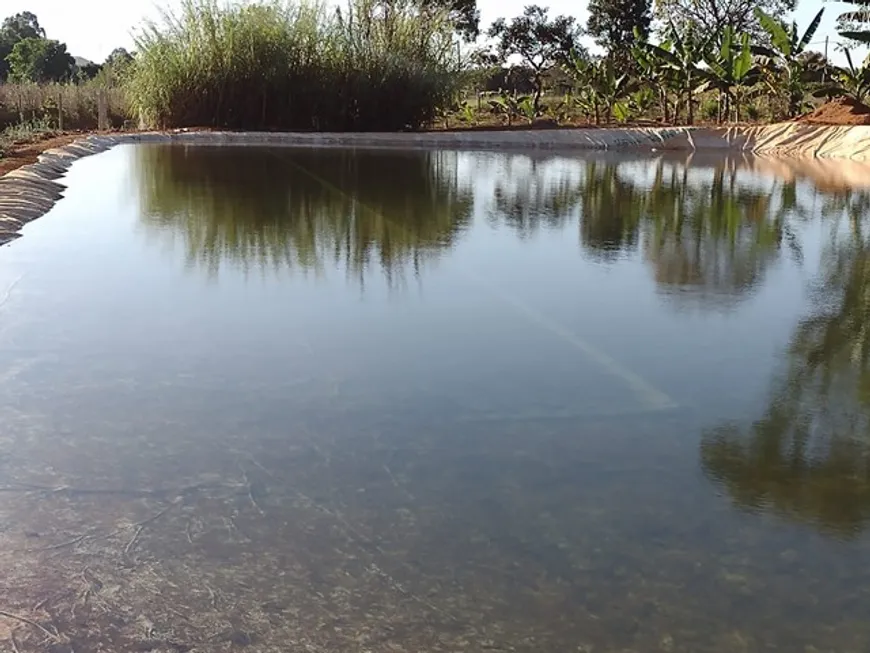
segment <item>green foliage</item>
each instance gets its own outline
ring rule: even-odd
[[[29,38],[45,38],[46,34],[44,29],[40,25],[37,16],[30,12],[22,12],[5,19],[0,27],[0,32],[3,38],[15,42]]]
[[[667,39],[657,45],[646,42],[639,33],[635,35],[638,41],[633,51],[643,74],[656,86],[660,95],[664,120],[669,123],[668,91],[672,91],[676,96],[674,122],[678,122],[679,110],[683,104],[686,108],[686,119],[689,125],[694,122],[694,94],[701,78],[699,65],[710,48],[711,38],[699,39],[693,29],[680,30],[671,23],[666,33]]]
[[[520,95],[503,92],[490,101],[489,105],[492,112],[497,115],[506,117],[508,124],[512,124],[514,118],[524,118],[531,123],[539,114],[539,107],[535,106],[534,98],[529,95]]]
[[[656,13],[658,18],[667,23],[672,23],[682,30],[690,29],[699,34],[717,37],[723,34],[727,28],[731,28],[735,34],[749,34],[751,39],[759,41],[766,37],[766,33],[762,28],[754,11],[757,7],[772,17],[781,18],[794,9],[796,0],[690,0],[656,0]]]
[[[37,17],[29,12],[23,12],[6,18],[0,26],[0,82],[7,82],[9,71],[9,63],[7,59],[18,42],[30,38],[38,39],[45,38],[45,32],[39,24]]]
[[[578,44],[580,31],[572,17],[560,16],[550,20],[547,9],[536,5],[526,6],[524,13],[508,22],[503,19],[495,20],[487,34],[496,41],[496,54],[502,62],[515,55],[532,71],[534,90],[533,102],[536,114],[539,111],[545,73],[560,64],[568,61],[572,52],[577,53],[583,50]]]
[[[428,12],[446,12],[458,33],[467,41],[474,41],[479,35],[480,14],[475,0],[420,0],[420,6]]]
[[[103,65],[111,67],[117,71],[119,71],[130,67],[134,61],[133,55],[124,48],[116,48],[108,56]]]
[[[630,52],[638,34],[643,41],[648,37],[651,23],[651,0],[590,0],[587,6],[588,13],[587,32],[595,38],[597,44],[606,50],[609,56],[624,66],[630,65],[631,61]]]
[[[75,78],[79,81],[89,81],[97,77],[102,70],[102,66],[91,62],[86,64],[83,66],[77,66],[75,70]]]
[[[761,116],[761,112],[759,108],[754,104],[750,104],[746,106],[746,116],[748,120],[754,121],[758,121]]]
[[[622,123],[630,117],[629,95],[637,89],[637,84],[628,72],[617,72],[617,66],[610,57],[593,63],[575,53],[564,66],[566,71],[571,77],[574,84],[575,102],[594,117],[596,125],[600,123],[603,110],[604,116],[608,121],[612,116]]]
[[[641,116],[648,114],[650,110],[656,101],[656,92],[649,86],[644,86],[632,92],[627,100],[632,113]]]
[[[719,104],[715,99],[711,98],[700,103],[700,112],[702,119],[709,121],[717,120],[719,115]]]
[[[853,63],[850,50],[846,49],[847,67],[835,69],[834,78],[831,83],[821,88],[813,94],[817,97],[848,97],[858,102],[864,103],[870,96],[870,66],[865,62],[861,67],[856,67]]]
[[[788,118],[792,118],[799,114],[804,108],[811,61],[804,54],[819,26],[825,9],[819,10],[811,23],[801,36],[796,23],[792,22],[790,26],[756,8],[756,15],[763,29],[769,34],[770,47],[753,47],[754,53],[764,58],[763,74],[765,82],[773,95],[784,95]]]
[[[7,58],[9,65],[9,80],[15,82],[28,82],[41,83],[65,81],[71,78],[75,64],[74,60],[67,52],[66,45],[53,40],[37,37],[29,37],[17,42]]]
[[[33,138],[41,135],[50,134],[56,131],[55,126],[47,115],[42,117],[31,119],[6,128],[2,133],[2,139],[11,142],[32,140]]]
[[[476,124],[477,120],[477,116],[474,107],[466,100],[461,103],[459,109],[460,107],[461,114],[464,120],[467,124],[472,125]]]
[[[135,63],[126,85],[133,109],[151,126],[213,126],[250,129],[399,130],[429,124],[442,108],[452,105],[462,79],[452,23],[442,10],[422,11],[417,4],[397,0],[386,7],[371,0],[354,0],[346,10],[331,11],[320,5],[280,3],[219,6],[215,0],[185,0],[179,15],[166,14],[161,25],[150,24],[138,37]]]
[[[714,89],[720,93],[724,100],[720,117],[730,119],[733,108],[735,120],[740,121],[740,105],[742,97],[742,90],[757,83],[760,78],[760,68],[754,65],[749,35],[745,33],[740,37],[739,42],[733,29],[729,27],[724,31],[718,51],[709,53],[704,57],[708,68],[698,70],[704,80],[698,91]]]

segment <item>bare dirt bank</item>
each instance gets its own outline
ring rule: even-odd
[[[169,133],[144,133],[88,136],[71,142],[68,136],[27,146],[9,159],[0,170],[7,173],[0,180],[0,245],[17,238],[25,224],[49,211],[62,196],[65,186],[58,180],[75,160],[125,143],[156,142],[209,145],[261,145],[311,147],[416,147],[451,149],[549,150],[679,151],[727,155],[739,154],[801,162],[802,174],[822,175],[834,184],[841,171],[854,181],[870,178],[870,125],[836,126],[792,122],[763,126],[739,126],[724,128],[657,127],[435,132],[397,133],[265,133],[190,131]],[[18,162],[25,164],[9,172]]]

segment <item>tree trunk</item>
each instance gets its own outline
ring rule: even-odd
[[[536,72],[534,79],[534,84],[535,88],[534,92],[533,107],[536,118],[540,113],[540,102],[543,90],[543,80],[540,74]]]
[[[691,77],[687,80],[687,121],[689,126],[693,125],[694,121],[694,110],[693,97],[692,82]]]

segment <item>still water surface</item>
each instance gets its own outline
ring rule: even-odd
[[[2,610],[27,619],[0,618],[0,638],[26,650],[285,651],[583,651],[870,651],[870,373],[870,242],[866,237],[870,190],[850,187],[813,168],[796,171],[784,163],[548,154],[141,146],[124,146],[74,165],[65,199],[0,253],[0,545]]]

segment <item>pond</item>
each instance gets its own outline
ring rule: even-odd
[[[870,649],[870,420],[870,241],[866,235],[870,193],[822,170],[766,160],[640,155],[229,147],[128,144],[76,163],[65,178],[67,196],[0,253],[0,559],[3,571],[0,638],[18,651],[473,651],[562,652],[865,651]]]

